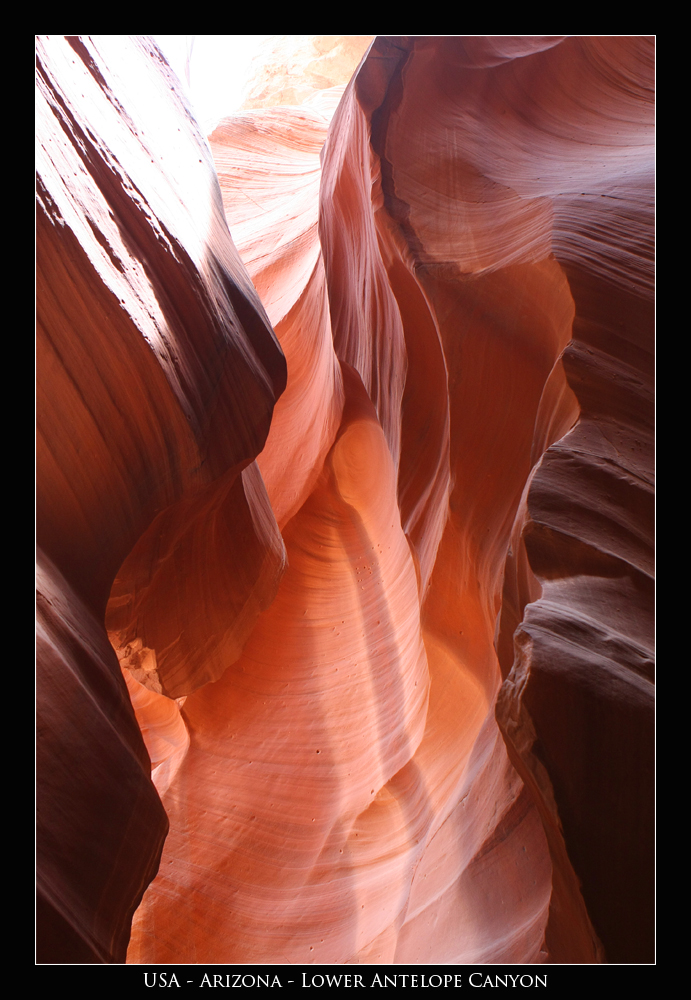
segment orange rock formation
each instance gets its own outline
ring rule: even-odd
[[[38,42],[39,598],[39,959],[171,963],[319,963],[644,962],[652,958],[651,392],[652,40],[643,37],[377,37],[339,102],[326,91],[302,107],[247,110],[220,123],[206,146],[166,64],[150,42],[52,37]]]

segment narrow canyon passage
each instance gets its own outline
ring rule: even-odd
[[[45,653],[39,652],[40,960],[61,962],[427,964],[649,961],[651,953],[652,791],[650,610],[651,482],[652,40],[639,37],[376,37],[347,85],[318,89],[299,106],[249,108],[220,120],[205,142],[171,69],[149,39],[47,37],[39,41],[39,441],[39,537]],[[75,730],[94,758],[87,782],[63,750]],[[637,815],[630,838],[618,832]]]

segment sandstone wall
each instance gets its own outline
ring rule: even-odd
[[[42,961],[122,961],[129,940],[128,962],[446,963],[652,961],[652,239],[653,41],[642,37],[377,37],[341,98],[328,90],[302,107],[254,108],[224,119],[205,143],[165,62],[150,42],[109,37],[40,39],[38,47],[39,606],[46,622],[39,651],[40,942]]]

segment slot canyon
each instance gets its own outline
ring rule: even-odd
[[[654,962],[653,441],[654,38],[639,36],[361,36],[327,36],[307,84],[225,115],[205,136],[185,89],[151,36],[36,37],[37,562],[37,963],[433,965]]]

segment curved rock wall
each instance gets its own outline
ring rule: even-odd
[[[94,39],[55,36],[37,41],[37,251],[38,467],[37,536],[39,549],[38,746],[39,959],[43,961],[124,961],[132,913],[156,870],[168,822],[150,778],[150,767],[117,658],[104,629],[107,602],[115,581],[111,623],[119,650],[151,691],[179,696],[214,677],[238,651],[261,607],[271,601],[284,561],[284,549],[259,478],[250,465],[266,438],[274,400],[285,384],[285,365],[268,320],[229,237],[212,160],[167,66],[151,43],[111,36]],[[255,555],[243,573],[226,569],[239,546]]]
[[[210,140],[223,206],[207,154],[155,49],[140,41],[126,48],[143,78],[121,80],[122,55],[114,41],[46,40],[46,120],[45,275],[71,265],[65,285],[46,279],[46,341],[60,346],[38,372],[49,393],[41,534],[69,626],[88,612],[94,652],[79,682],[103,713],[116,695],[133,783],[128,808],[145,794],[138,872],[96,911],[119,928],[118,948],[93,949],[96,962],[122,956],[129,918],[157,864],[165,822],[152,787],[160,793],[170,825],[159,870],[135,916],[128,962],[438,963],[648,961],[651,953],[652,777],[650,640],[651,462],[651,41],[643,38],[554,38],[377,38],[334,111],[327,90],[311,106],[244,111],[220,123]],[[88,854],[81,868],[50,858],[61,908],[77,931],[95,918]],[[85,841],[95,836],[97,804],[87,796],[69,818]],[[105,648],[105,619],[151,761],[153,786],[114,655]],[[137,127],[136,86],[158,92],[159,112]],[[115,880],[117,844],[129,844],[127,826],[111,829],[109,878]],[[65,707],[51,739],[67,744],[74,726]],[[54,954],[68,953],[54,921],[44,936]],[[71,91],[89,85],[83,120],[69,102]],[[67,646],[51,626],[46,664]],[[56,141],[73,171],[52,168]],[[119,763],[91,782],[108,790]],[[84,741],[102,739],[96,711]],[[71,256],[49,242],[70,237]]]

